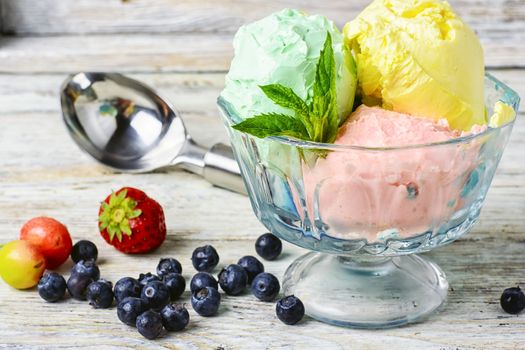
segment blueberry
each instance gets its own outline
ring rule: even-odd
[[[170,302],[170,295],[169,291],[167,287],[163,282],[157,281],[152,281],[147,284],[142,290],[141,295],[141,299],[151,308],[155,310],[159,310]]]
[[[92,283],[87,287],[86,294],[86,298],[89,302],[89,304],[95,308],[108,308],[112,306],[114,298],[114,294],[112,288],[113,287],[111,282],[104,280],[100,279],[97,281]]]
[[[173,258],[161,258],[157,266],[157,275],[161,278],[164,276],[169,273],[177,273],[181,274],[182,272],[182,267],[179,261]]]
[[[143,287],[148,283],[154,281],[161,281],[161,278],[160,278],[156,275],[153,274],[149,272],[145,274],[140,273],[138,280],[139,284]]]
[[[186,282],[184,278],[181,274],[177,273],[170,273],[165,275],[163,280],[169,291],[171,300],[176,300],[181,296],[184,291],[186,286]]]
[[[276,307],[276,314],[279,319],[284,323],[288,325],[292,325],[297,323],[303,318],[305,311],[303,303],[298,298],[293,295],[287,296],[277,302]]]
[[[114,293],[116,301],[118,302],[122,300],[127,297],[140,297],[142,286],[137,280],[131,277],[124,277],[117,281],[114,287]]]
[[[189,314],[186,308],[181,304],[168,304],[162,309],[160,313],[163,325],[166,330],[171,331],[180,331],[184,329],[189,322]]]
[[[63,298],[67,287],[66,282],[63,276],[55,272],[46,272],[39,281],[38,286],[38,292],[41,298],[49,302],[55,302]]]
[[[90,260],[84,261],[85,260],[81,260],[74,265],[73,266],[71,270],[71,275],[77,275],[90,278],[94,281],[98,280],[100,277],[100,271],[95,261]]]
[[[256,276],[252,282],[251,286],[251,290],[255,297],[263,301],[273,301],[278,294],[280,290],[280,285],[278,279],[273,275],[269,273],[261,273]]]
[[[213,246],[209,245],[205,245],[197,248],[193,251],[191,260],[194,267],[197,271],[206,272],[210,272],[218,265],[219,261],[219,256],[217,252]]]
[[[143,313],[137,317],[136,323],[136,327],[139,333],[146,338],[151,340],[157,338],[162,334],[163,328],[162,322],[160,314],[152,310],[148,310]]]
[[[90,260],[96,261],[98,256],[98,250],[95,244],[90,241],[86,240],[80,240],[72,247],[71,256],[72,260],[76,263],[83,259],[85,261]]]
[[[264,272],[264,265],[256,258],[252,256],[245,256],[240,259],[239,260],[237,264],[244,268],[247,273],[248,277],[248,283],[251,283],[255,277],[256,276],[260,273]]]
[[[236,264],[231,264],[222,269],[222,270],[219,274],[219,284],[226,294],[235,296],[241,294],[245,288],[247,284],[248,277],[246,272],[244,268]]]
[[[199,290],[206,287],[210,287],[216,289],[218,289],[218,283],[216,279],[210,274],[205,272],[199,272],[193,276],[190,283],[190,290],[193,294],[194,293]]]
[[[86,300],[86,292],[87,288],[94,280],[88,276],[83,275],[79,274],[72,274],[67,281],[67,288],[70,294],[74,299],[81,300]]]
[[[267,260],[274,260],[281,254],[282,250],[282,244],[281,240],[277,237],[270,233],[267,233],[260,236],[257,240],[255,244],[255,248],[258,255]]]
[[[513,314],[517,314],[521,312],[521,311],[525,309],[525,293],[521,290],[519,286],[505,289],[501,296],[500,301],[501,306],[506,313]]]
[[[221,297],[219,292],[214,288],[210,287],[206,287],[199,290],[192,295],[191,302],[193,308],[199,315],[208,317],[216,314],[219,308]]]
[[[126,297],[119,302],[117,306],[117,315],[121,322],[131,326],[136,326],[136,321],[138,316],[147,310],[147,306],[142,299],[134,297]]]

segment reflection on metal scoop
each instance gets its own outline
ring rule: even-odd
[[[98,161],[113,169],[124,172],[145,172],[168,166],[175,165],[202,176],[214,185],[241,193],[246,193],[240,174],[238,165],[229,146],[219,143],[208,149],[196,144],[186,130],[180,115],[165,101],[144,84],[116,73],[78,73],[67,78],[61,89],[61,101],[63,117],[71,136],[80,147]]]

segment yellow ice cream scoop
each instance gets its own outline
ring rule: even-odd
[[[495,128],[500,127],[510,122],[516,117],[516,113],[514,109],[510,106],[501,101],[497,101],[494,107],[494,111],[493,115],[489,119],[489,124],[488,122],[489,127]]]
[[[354,20],[346,24],[344,28],[345,41],[352,50],[357,62],[358,90],[364,103],[368,105],[380,105],[384,108],[399,112],[423,116],[436,120],[446,118],[453,129],[468,130],[475,124],[486,124],[486,114],[484,104],[484,68],[483,51],[476,35],[454,12],[446,1],[434,0],[375,0]]]

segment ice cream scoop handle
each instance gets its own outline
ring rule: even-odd
[[[234,156],[232,148],[230,146],[220,143],[213,145],[204,157],[204,164],[203,175],[206,180],[219,187],[243,194],[247,194],[245,186],[243,182],[238,164]]]

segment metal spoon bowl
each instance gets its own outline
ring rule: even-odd
[[[61,104],[64,121],[70,134],[79,147],[104,165],[118,171],[135,173],[146,172],[169,166],[178,166],[202,176],[214,185],[241,193],[246,193],[237,162],[235,160],[231,147],[220,143],[208,149],[196,144],[187,132],[182,119],[173,107],[147,86],[140,82],[116,73],[96,73],[84,72],[69,76],[61,87]]]

